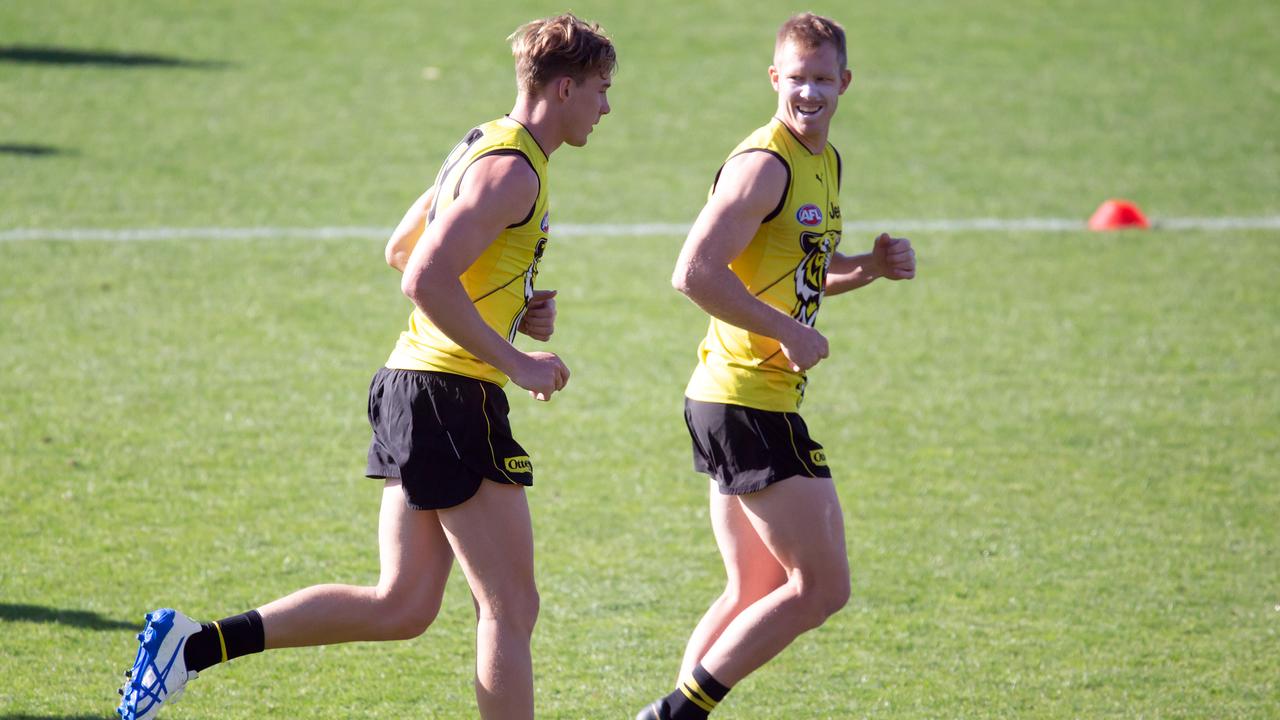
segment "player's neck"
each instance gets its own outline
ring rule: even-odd
[[[817,155],[822,153],[826,148],[829,131],[829,127],[816,129],[807,135],[801,132],[779,114],[774,117],[789,130],[795,139],[801,143],[811,154]]]
[[[523,125],[548,157],[563,143],[564,139],[545,104],[522,93],[517,98],[515,105],[507,116]]]

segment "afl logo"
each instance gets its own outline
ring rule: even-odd
[[[803,225],[812,227],[821,224],[823,220],[822,210],[814,204],[806,204],[797,210],[796,219]]]
[[[549,232],[549,211],[545,212],[540,224],[541,232],[545,233]]]

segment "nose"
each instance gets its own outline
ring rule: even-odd
[[[600,114],[603,115],[609,114],[611,110],[610,104],[606,99],[602,103]]]

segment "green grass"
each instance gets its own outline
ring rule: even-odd
[[[1274,653],[1280,634],[1280,292],[1275,232],[1157,232],[1114,235],[1009,233],[918,235],[920,279],[830,299],[821,321],[834,355],[814,372],[804,413],[837,473],[856,585],[851,606],[738,687],[717,718],[1259,718],[1280,715]],[[0,242],[0,718],[106,717],[142,611],[170,603],[202,619],[242,611],[309,583],[374,581],[377,483],[363,479],[365,389],[409,312],[376,240],[250,240],[129,243]],[[512,87],[502,38],[521,21],[561,6],[290,2],[259,4],[17,2],[0,6],[0,44],[155,54],[222,65],[166,67],[1,63],[0,144],[41,144],[63,150],[45,157],[0,153],[0,228],[393,225],[466,127],[509,109]],[[1085,217],[1103,197],[1130,196],[1155,216],[1276,215],[1280,165],[1273,120],[1280,108],[1280,12],[1273,3],[1058,3],[1054,9],[976,2],[920,2],[904,7],[813,5],[847,23],[855,78],[833,134],[846,159],[845,217]],[[555,349],[575,372],[567,392],[543,406],[511,392],[515,430],[539,468],[532,502],[543,609],[534,643],[540,718],[622,718],[670,684],[686,635],[723,580],[706,519],[705,483],[691,471],[679,399],[705,319],[666,284],[681,238],[553,238],[540,283],[562,289]],[[613,107],[587,148],[554,155],[556,223],[690,221],[723,154],[772,110],[763,75],[772,30],[788,11],[767,4],[575,4],[614,32],[622,60]],[[211,670],[165,718],[471,717],[472,608],[456,573],[438,622],[415,642],[285,651]]]

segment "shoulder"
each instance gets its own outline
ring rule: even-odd
[[[760,147],[748,147],[724,162],[724,168],[721,172],[721,182],[736,181],[744,181],[756,184],[767,184],[786,183],[791,171],[785,158],[778,152]]]
[[[717,186],[746,186],[780,190],[784,189],[789,181],[790,171],[788,163],[779,153],[763,148],[748,148],[729,158],[726,162],[717,181]]]
[[[495,153],[479,157],[466,172],[458,187],[459,196],[468,198],[470,203],[484,208],[505,219],[507,224],[513,223],[526,216],[538,197],[542,182],[527,158],[518,153]]]
[[[723,167],[723,171],[728,171],[731,167],[738,172],[746,171],[763,175],[762,179],[768,180],[772,176],[781,176],[782,181],[786,180],[792,165],[790,141],[791,137],[784,124],[774,118],[768,123],[756,129],[735,147]]]
[[[790,170],[782,159],[769,151],[754,151],[748,150],[730,158],[722,169],[708,203],[716,206],[720,212],[732,216],[752,218],[754,222],[766,222],[777,214],[785,202],[790,182]]]
[[[538,174],[527,157],[521,152],[494,152],[482,155],[476,159],[468,170],[466,179],[472,183],[479,183],[487,187],[498,187],[513,190],[529,187],[534,189],[535,193],[540,181]]]

